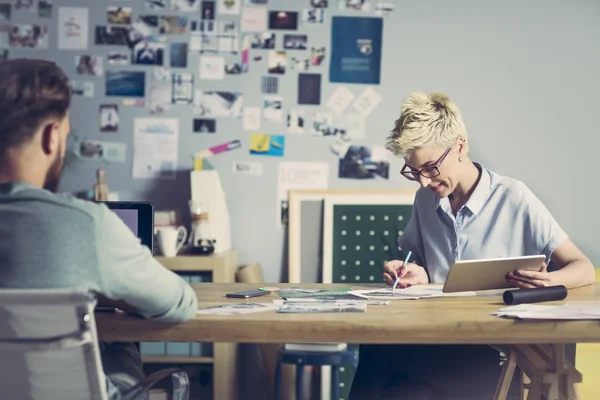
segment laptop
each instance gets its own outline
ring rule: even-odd
[[[132,232],[140,239],[142,244],[146,246],[153,252],[154,232],[154,211],[153,204],[149,202],[135,202],[113,201],[105,201],[104,204],[122,219]]]
[[[465,260],[457,261],[452,265],[442,290],[444,293],[448,293],[466,291],[478,291],[496,289],[513,288],[513,286],[507,282],[505,277],[509,273],[519,269],[539,271],[542,264],[547,258],[543,255],[534,255],[530,256],[526,256],[475,260]]]

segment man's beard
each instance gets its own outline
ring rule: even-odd
[[[44,189],[53,192],[57,192],[61,177],[63,166],[63,161],[64,157],[61,154],[61,150],[60,148],[55,159],[47,172],[44,184]]]

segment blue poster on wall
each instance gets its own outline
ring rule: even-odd
[[[380,84],[380,77],[382,34],[383,22],[382,18],[366,17],[343,17],[337,16],[332,18],[332,32],[330,74],[330,82],[345,83]]]

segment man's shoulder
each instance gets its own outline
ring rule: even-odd
[[[12,204],[13,206],[22,203],[24,207],[29,207],[30,202],[37,202],[36,210],[43,212],[53,213],[53,215],[59,215],[62,213],[78,214],[84,217],[95,219],[101,216],[107,209],[105,205],[78,198],[70,194],[64,193],[55,193],[28,185],[23,185],[5,196]]]

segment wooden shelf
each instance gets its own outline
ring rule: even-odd
[[[215,358],[211,357],[191,356],[142,356],[142,361],[145,363],[168,363],[181,364],[185,363],[194,364],[213,364]]]

